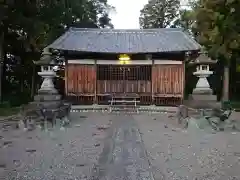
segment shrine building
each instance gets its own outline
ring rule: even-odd
[[[133,94],[139,98],[139,105],[176,105],[181,103],[184,97],[185,77],[185,60],[191,56],[196,56],[202,47],[199,44],[181,29],[174,28],[154,29],[121,30],[111,29],[95,29],[71,28],[47,47],[51,50],[60,50],[65,59],[65,93],[67,98],[74,104],[109,104],[109,96],[132,96]]]

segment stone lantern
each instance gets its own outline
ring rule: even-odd
[[[53,69],[54,65],[54,61],[52,59],[52,53],[51,53],[46,49],[44,49],[42,55],[42,56],[39,61],[35,61],[34,63],[41,66],[41,71],[37,73],[43,78],[43,81],[41,87],[38,91],[39,93],[43,93],[56,94],[57,92],[57,91],[54,86],[53,81],[53,80],[56,76],[56,74]]]
[[[210,67],[208,67],[212,64],[215,64],[217,61],[212,60],[208,57],[206,53],[201,53],[197,59],[189,64],[192,65],[196,66],[196,71],[192,73],[199,78],[195,88],[194,87],[193,91],[191,95],[189,95],[189,101],[188,101],[192,107],[197,108],[211,108],[220,106],[217,103],[217,99],[216,95],[213,95],[213,93],[212,89],[211,89],[207,79],[209,76],[213,74],[213,71],[210,71]]]
[[[57,107],[60,105],[61,101],[61,95],[59,95],[57,90],[55,89],[54,85],[53,80],[56,76],[56,74],[53,69],[53,68],[55,64],[54,60],[52,58],[52,54],[49,50],[45,48],[39,61],[34,61],[34,64],[37,65],[41,66],[41,71],[37,73],[43,78],[43,81],[39,90],[38,89],[38,94],[34,96],[34,101],[44,106],[45,107]]]
[[[212,94],[212,89],[211,89],[207,79],[209,76],[213,74],[212,70],[211,72],[209,66],[210,64],[214,64],[217,62],[212,60],[204,53],[201,53],[197,59],[194,62],[190,63],[196,65],[196,71],[192,74],[199,78],[195,89],[193,89],[193,94]]]

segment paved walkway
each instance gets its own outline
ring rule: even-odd
[[[149,164],[143,142],[138,128],[132,116],[126,116],[122,115],[124,116],[119,116],[113,117],[114,121],[113,122],[112,127],[109,132],[109,136],[105,143],[103,152],[100,157],[99,162],[99,168],[95,173],[93,179],[104,180],[144,180],[154,180],[149,168]]]

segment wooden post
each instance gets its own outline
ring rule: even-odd
[[[148,54],[147,56],[146,54],[146,59],[149,60],[153,61],[152,62],[151,67],[152,72],[151,70],[151,94],[152,100],[151,104],[154,105],[154,92],[153,79],[154,78],[153,75],[154,66],[153,68],[154,64],[154,60],[152,58],[152,54]]]
[[[99,103],[97,101],[97,62],[95,59],[94,61],[95,75],[95,85],[94,98],[94,104],[95,104]]]
[[[65,63],[65,79],[64,77],[65,81],[65,95],[68,100],[68,60],[66,60]]]
[[[152,75],[151,80],[151,89],[152,101],[152,105],[155,105],[154,100],[155,100],[154,97],[154,86],[153,82],[155,81],[152,79],[156,77],[153,76],[154,66],[154,60],[152,60],[152,70],[151,77]]]
[[[183,85],[182,90],[182,102],[181,103],[183,104],[185,92],[185,80],[186,76],[185,71],[185,61],[183,61],[183,80],[182,87]]]

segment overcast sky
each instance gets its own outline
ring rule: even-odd
[[[115,29],[136,29],[140,28],[139,25],[139,21],[140,11],[143,7],[148,1],[149,0],[108,0],[108,3],[116,8],[116,13],[112,12],[110,15]],[[186,1],[182,4],[186,4],[185,2],[188,0],[183,0],[181,1]]]

